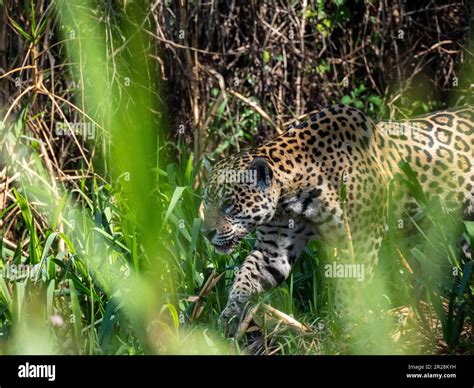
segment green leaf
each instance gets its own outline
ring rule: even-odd
[[[185,173],[185,181],[187,185],[192,185],[191,176],[193,168],[193,158],[191,154],[187,161]]]
[[[352,98],[349,96],[348,95],[344,95],[341,99],[341,104],[348,105],[350,105],[352,102]]]
[[[77,253],[76,252],[74,245],[68,237],[63,233],[59,233],[59,236],[63,239],[70,251],[73,255]]]
[[[94,227],[93,230],[97,232],[106,238],[106,240],[112,244],[112,245],[116,245],[122,249],[126,252],[129,253],[131,252],[130,249],[119,241],[113,236],[107,233],[107,232],[100,228],[96,227]]]
[[[369,95],[367,99],[367,101],[377,106],[382,106],[383,104],[383,100],[377,95]]]
[[[474,247],[474,221],[464,221],[464,223],[468,237],[470,242],[470,246],[473,247]]]
[[[20,322],[22,317],[22,313],[24,309],[23,303],[25,299],[25,294],[27,282],[26,281],[24,282],[15,282],[14,285],[15,285],[14,290],[14,302],[13,306],[16,313],[16,319]]]
[[[190,249],[190,256],[194,253],[198,239],[200,234],[201,224],[202,222],[200,218],[194,218],[193,222],[192,233],[192,239]]]
[[[51,219],[51,229],[53,230],[57,230],[58,220],[65,205],[68,197],[68,193],[64,193],[61,198],[60,203],[55,207],[53,215]]]
[[[0,291],[4,299],[8,305],[10,307],[12,303],[12,298],[10,294],[10,292],[4,280],[4,278],[3,273],[1,277],[0,275]]]
[[[166,304],[162,307],[161,312],[162,314],[167,309],[172,319],[174,327],[177,329],[179,328],[179,316],[177,311],[174,305],[173,305],[169,303],[167,304]]]
[[[344,181],[344,172],[341,172],[339,182],[339,198],[342,203],[346,202],[347,194],[347,188]]]
[[[418,181],[415,173],[412,169],[408,162],[402,161],[398,163],[399,167],[405,175],[407,179],[401,177],[403,182],[407,185],[415,199],[419,202],[426,205],[429,202],[424,192],[422,187]]]
[[[98,336],[99,344],[101,348],[106,348],[109,342],[112,335],[113,329],[118,320],[117,313],[119,309],[119,306],[115,297],[112,297],[107,304],[104,315],[102,323],[99,330]]]
[[[263,59],[265,63],[269,63],[270,61],[270,55],[269,51],[264,51],[263,55]]]
[[[174,164],[170,164],[167,166],[166,173],[170,186],[175,187],[176,185],[176,167]]]
[[[165,224],[173,211],[176,205],[182,194],[186,188],[187,187],[183,187],[177,186],[179,187],[176,187],[172,197],[165,216],[163,224]]]
[[[36,32],[36,23],[35,10],[35,6],[32,0],[31,2],[31,11],[30,15],[31,25],[31,36],[34,37]]]
[[[38,262],[39,252],[36,250],[39,248],[38,239],[32,213],[29,204],[15,189],[13,190],[24,221],[29,231],[30,239],[30,253],[29,251],[30,256],[29,258],[31,264],[37,264]]]
[[[31,35],[29,34],[24,30],[21,27],[17,22],[10,17],[8,17],[10,21],[10,22],[16,31],[20,33],[28,42],[33,42],[33,39]]]
[[[463,274],[458,290],[457,295],[460,299],[464,293],[465,290],[471,275],[472,268],[474,261],[470,261],[465,264],[465,265],[463,269]]]
[[[53,310],[53,302],[55,286],[55,281],[53,278],[49,283],[47,290],[46,301],[46,312],[48,317],[52,316],[54,311]]]
[[[220,94],[220,90],[219,88],[215,88],[215,87],[211,89],[211,95],[215,98]]]
[[[330,68],[330,66],[327,62],[323,61],[319,63],[318,63],[316,67],[316,71],[321,75],[326,73],[329,72]]]
[[[44,246],[43,249],[41,257],[40,262],[43,262],[49,254],[49,251],[51,247],[54,240],[58,235],[56,232],[52,232],[48,237]]]
[[[71,308],[74,319],[73,326],[73,331],[75,339],[76,345],[78,346],[80,342],[81,336],[82,325],[81,324],[82,316],[79,301],[78,294],[74,285],[73,279],[68,280],[71,300]]]

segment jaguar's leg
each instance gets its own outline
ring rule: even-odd
[[[351,207],[346,215],[345,224],[346,237],[345,242],[347,248],[342,256],[341,264],[348,270],[343,272],[345,276],[338,279],[336,284],[335,299],[336,308],[341,317],[349,319],[359,317],[365,313],[367,309],[366,291],[368,285],[372,282],[379,258],[379,253],[384,232],[385,224],[385,214],[383,205],[377,203],[378,209],[372,204],[367,204],[361,207],[356,205]]]
[[[347,250],[340,264],[344,266],[343,277],[339,277],[336,284],[335,301],[337,312],[344,318],[354,318],[363,313],[367,306],[365,298],[366,296],[365,291],[367,286],[371,284],[374,276],[379,257],[379,251],[381,243],[383,226],[377,226],[364,231],[365,235],[361,241],[353,240],[354,254]],[[360,234],[361,239],[363,234]]]
[[[281,219],[277,222],[273,222],[257,229],[257,241],[254,248],[247,257],[237,274],[230,292],[227,304],[221,315],[221,320],[227,323],[233,316],[240,316],[244,307],[251,297],[273,288],[285,280],[289,275],[292,267],[300,255],[309,239],[313,238],[313,227],[305,222],[288,219]]]

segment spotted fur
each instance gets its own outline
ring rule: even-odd
[[[344,105],[328,106],[308,120],[288,130],[276,139],[258,148],[231,156],[215,165],[210,175],[204,198],[205,212],[203,231],[212,244],[221,252],[229,252],[251,231],[256,230],[257,241],[236,275],[222,319],[226,320],[241,313],[243,306],[255,295],[275,287],[288,277],[292,268],[308,241],[314,239],[336,244],[347,241],[349,233],[352,239],[354,258],[365,266],[366,280],[371,280],[376,265],[386,222],[386,209],[387,183],[399,170],[399,162],[404,160],[409,163],[425,191],[462,205],[466,215],[474,215],[474,156],[474,107],[455,108],[407,120],[375,123],[359,110]],[[251,182],[230,182],[222,179],[221,171],[225,169],[236,171],[252,171],[256,179]],[[344,206],[340,198],[342,181],[346,190]],[[337,292],[345,292],[342,285]]]

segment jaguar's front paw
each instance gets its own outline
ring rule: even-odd
[[[220,319],[221,323],[228,323],[232,320],[239,319],[242,313],[242,306],[236,301],[230,301],[222,312],[220,316]]]
[[[227,337],[233,337],[235,333],[242,318],[243,313],[245,304],[241,303],[234,299],[230,299],[227,304],[226,308],[222,312],[220,316],[219,321],[220,326],[225,329],[225,333]]]

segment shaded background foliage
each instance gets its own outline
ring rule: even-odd
[[[219,131],[219,126],[238,131],[230,122],[235,121],[258,142],[273,135],[276,127],[280,128],[298,116],[333,103],[349,103],[365,111],[375,118],[403,117],[453,105],[466,104],[471,80],[462,74],[461,67],[470,61],[473,53],[467,49],[471,37],[472,4],[468,1],[412,1],[328,2],[240,1],[187,4],[182,2],[165,3],[157,8],[156,20],[161,27],[158,35],[163,45],[164,74],[167,78],[169,104],[175,128],[184,123],[186,127],[203,134],[219,135],[225,141],[229,131]],[[229,90],[236,91],[261,107],[273,119],[275,126],[265,120],[247,121],[248,103],[232,95],[225,108],[217,114],[211,108],[222,93],[229,94]],[[213,151],[215,146],[188,132],[187,141],[201,152]]]
[[[448,106],[466,104],[472,79],[462,73],[461,68],[471,61],[471,52],[468,47],[471,35],[472,5],[470,1],[375,1],[335,2],[313,1],[231,1],[189,2],[181,0],[152,2],[148,14],[141,27],[152,37],[151,50],[156,66],[149,71],[162,74],[171,135],[182,135],[197,157],[202,154],[224,149],[215,145],[230,142],[233,148],[238,147],[237,141],[253,144],[267,138],[299,116],[333,103],[348,103],[362,109],[375,118],[389,118],[409,116]],[[26,11],[31,3],[27,1],[5,1],[2,10],[2,23],[0,27],[0,66],[3,72],[22,65],[29,44],[13,25],[9,17],[29,29],[31,22]],[[55,18],[46,18],[42,33],[37,38],[42,47],[52,49],[37,58],[39,69],[49,68],[54,80],[45,77],[44,82],[55,82],[68,98],[77,94],[76,86],[62,61],[65,55],[65,47],[58,43],[63,30]],[[128,2],[110,1],[105,9],[97,7],[98,22],[127,20],[126,14],[120,16],[118,10],[131,8]],[[3,78],[0,90],[0,105],[5,109],[18,94],[19,88],[13,81]],[[120,43],[121,31],[116,27],[108,25],[106,40]],[[49,1],[38,1],[34,7],[37,16],[52,10]],[[35,77],[32,69],[25,69],[20,81],[23,85]],[[138,76],[121,71],[114,75],[122,85],[125,78]],[[268,121],[255,113],[254,103],[268,114]],[[158,85],[149,85],[158,100]],[[126,44],[112,49],[127,51]],[[70,116],[79,114],[71,110]]]

